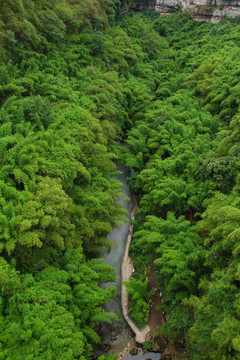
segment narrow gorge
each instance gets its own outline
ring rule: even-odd
[[[0,0],[0,340],[0,360],[129,360],[133,355],[123,351],[135,336],[124,320],[131,320],[141,330],[148,323],[152,336],[140,338],[143,348],[134,350],[138,359],[191,360],[239,360],[240,352],[239,321],[240,259],[240,144],[240,32],[239,1],[170,0],[142,1],[116,0]],[[131,244],[125,258],[125,296],[121,305],[120,264],[126,243]],[[130,212],[133,206],[129,186],[133,189],[139,206],[130,226]]]

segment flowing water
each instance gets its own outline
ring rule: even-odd
[[[115,297],[106,305],[105,309],[106,311],[116,313],[119,317],[119,321],[115,322],[111,325],[104,323],[101,327],[102,336],[112,345],[108,353],[115,353],[120,354],[127,344],[134,336],[131,330],[122,317],[121,304],[121,262],[127,239],[130,222],[130,213],[133,207],[133,203],[130,188],[127,184],[126,178],[129,176],[129,168],[122,168],[118,167],[117,170],[123,172],[118,177],[118,179],[122,184],[121,192],[125,195],[125,199],[121,200],[120,204],[129,212],[128,221],[111,232],[107,237],[117,243],[117,247],[112,247],[111,251],[102,255],[106,262],[116,269],[116,282],[107,284],[104,286],[115,285],[117,289]],[[140,347],[137,355],[126,354],[123,358],[125,360],[129,360],[133,359],[138,360],[148,359],[155,360],[160,360],[160,353],[144,353]]]

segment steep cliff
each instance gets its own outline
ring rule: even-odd
[[[221,17],[222,16],[226,15],[230,17],[235,17],[240,15],[240,0],[153,0],[149,6],[139,3],[138,7],[149,7],[163,14],[171,13],[179,9],[185,9],[191,13],[192,18],[201,21],[206,21],[219,22]]]

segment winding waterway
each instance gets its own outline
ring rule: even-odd
[[[111,347],[108,353],[120,353],[134,336],[134,335],[129,327],[125,322],[122,315],[121,306],[121,262],[123,255],[128,235],[130,220],[130,213],[133,207],[133,202],[130,189],[126,180],[129,175],[129,170],[127,167],[123,168],[118,167],[117,170],[122,172],[117,177],[122,184],[121,192],[125,195],[125,198],[119,202],[129,213],[128,222],[124,223],[123,225],[116,228],[108,235],[108,238],[114,241],[117,245],[117,247],[112,247],[111,251],[108,254],[107,252],[102,256],[108,264],[115,268],[116,272],[116,282],[106,285],[115,285],[117,289],[116,296],[106,305],[105,310],[111,312],[116,313],[119,317],[120,320],[112,325],[105,324],[102,327],[102,335],[111,343]],[[122,359],[127,360],[133,359],[138,360],[148,359],[155,360],[160,360],[160,353],[144,353],[140,347],[139,350],[139,354],[133,356],[127,353]]]

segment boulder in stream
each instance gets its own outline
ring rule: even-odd
[[[137,355],[138,353],[138,349],[135,347],[134,347],[128,352],[132,355]]]

